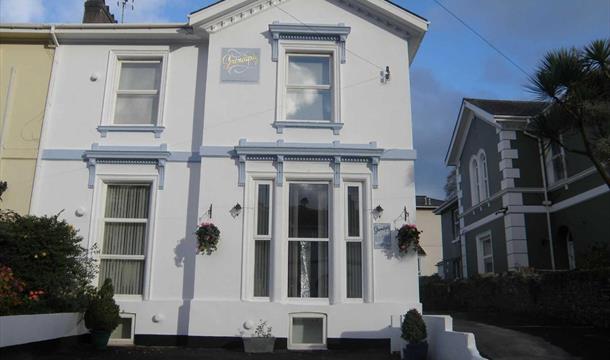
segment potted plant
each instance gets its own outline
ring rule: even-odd
[[[411,309],[406,314],[401,325],[401,337],[408,342],[403,350],[403,359],[410,360],[426,360],[428,351],[428,344],[426,340],[427,336],[426,325],[420,313],[415,309]]]
[[[88,306],[84,315],[85,325],[90,331],[93,344],[96,349],[100,350],[104,350],[107,346],[111,333],[120,324],[119,307],[115,302],[113,298],[114,292],[111,280],[107,279],[98,291],[93,291],[90,297]]]
[[[275,339],[272,334],[272,327],[268,325],[266,321],[260,320],[255,330],[253,335],[250,337],[243,337],[244,349],[246,353],[271,353],[274,351]]]
[[[416,226],[411,224],[404,224],[399,230],[396,237],[398,241],[399,252],[402,254],[405,254],[409,252],[409,250],[414,249],[418,255],[425,256],[426,254],[419,242],[421,232],[423,231],[418,230]]]
[[[217,250],[217,246],[220,238],[220,230],[212,223],[201,223],[197,228],[195,233],[197,237],[198,241],[198,253],[205,253],[208,255],[212,254],[213,252]]]

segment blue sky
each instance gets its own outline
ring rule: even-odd
[[[416,181],[417,193],[444,198],[443,187],[448,170],[443,163],[462,97],[514,99],[531,99],[532,95],[526,91],[527,77],[447,13],[432,0],[401,0],[396,3],[430,20],[430,29],[412,66],[412,87],[415,148],[420,152],[416,166]],[[446,6],[528,72],[532,72],[544,52],[560,47],[582,46],[596,38],[610,38],[610,0],[438,0]],[[83,0],[0,0],[0,22],[80,22],[82,17]],[[126,22],[186,22],[186,14],[214,2],[209,0],[135,0],[135,11],[126,12]],[[107,0],[115,14],[119,14],[115,0]]]

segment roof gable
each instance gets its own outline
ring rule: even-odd
[[[458,164],[470,127],[472,120],[483,121],[499,129],[503,129],[510,128],[510,130],[520,129],[519,124],[525,125],[528,119],[544,111],[548,104],[543,102],[525,101],[497,100],[478,99],[464,98],[452,136],[445,160],[446,166],[454,166]]]
[[[342,6],[365,18],[369,21],[389,31],[409,40],[409,56],[412,61],[428,28],[429,22],[425,19],[387,0],[335,0],[329,2],[338,6]],[[214,33],[268,10],[291,1],[307,1],[305,0],[222,0],[189,14],[189,25],[196,29],[210,33]]]

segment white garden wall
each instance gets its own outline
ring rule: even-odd
[[[81,335],[88,332],[84,325],[84,321],[81,313],[58,313],[56,314],[47,314],[4,316],[0,317],[0,348],[50,340]]]
[[[450,316],[440,315],[423,315],[427,328],[429,348],[428,359],[435,360],[485,360],[480,354],[477,349],[474,335],[471,333],[453,332],[453,320]]]

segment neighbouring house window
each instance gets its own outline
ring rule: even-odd
[[[494,273],[493,257],[492,242],[491,234],[492,233],[488,232],[481,235],[477,236],[478,249],[479,261],[479,273]]]
[[[473,157],[470,164],[470,179],[471,197],[472,207],[480,202],[479,193],[479,187],[480,189],[479,182],[479,167],[478,160]]]
[[[547,176],[548,184],[552,185],[561,180],[565,179],[567,176],[565,161],[565,153],[562,147],[558,143],[554,142],[548,142],[547,149],[545,159],[547,171]]]
[[[359,184],[348,184],[346,188],[347,190],[347,237],[346,250],[347,298],[362,298],[363,261],[362,256],[362,242],[363,240],[362,227],[363,204],[362,199],[362,186]]]
[[[328,254],[329,232],[329,184],[301,183],[291,183],[289,187],[288,246],[288,296],[294,298],[328,298]]]
[[[162,59],[148,59],[144,60],[132,59],[119,59],[118,68],[118,75],[119,79],[116,86],[116,93],[114,109],[114,119],[113,123],[117,125],[156,125],[158,120],[162,66]]]
[[[285,112],[286,120],[313,121],[325,121],[329,122],[333,121],[334,106],[333,85],[333,76],[332,67],[333,59],[332,55],[316,54],[287,54],[287,70],[285,96]]]
[[[300,314],[290,314],[290,323],[288,344],[288,348],[292,350],[302,350],[325,349],[327,341],[326,320],[326,316],[323,314],[311,314],[304,313]]]
[[[271,186],[271,182],[257,182],[256,187],[255,230],[254,243],[255,241],[254,262],[254,297],[268,297],[269,293],[271,234]]]
[[[489,196],[489,185],[488,174],[487,161],[485,152],[481,150],[479,154],[479,187],[480,185],[479,191],[479,195],[480,201],[486,200]]]
[[[486,153],[482,150],[480,150],[477,155],[472,157],[470,163],[470,175],[471,195],[472,207],[489,198],[489,188],[488,171]]]
[[[149,219],[150,193],[150,184],[109,184],[106,189],[106,198],[103,222],[103,232],[100,261],[99,281],[101,285],[106,278],[111,278],[114,288],[115,294],[124,295],[143,295],[146,243]]]

